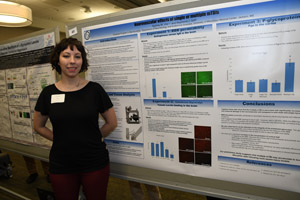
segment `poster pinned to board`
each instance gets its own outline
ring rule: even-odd
[[[297,66],[300,62],[298,54],[300,50],[300,2],[296,0],[283,0],[263,1],[241,1],[187,9],[135,18],[82,27],[82,40],[89,53],[90,67],[87,73],[87,79],[100,83],[109,94],[114,104],[120,126],[106,139],[112,161],[127,164],[196,176],[274,188],[296,192],[300,192],[300,144],[300,74]]]

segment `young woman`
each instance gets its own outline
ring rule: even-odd
[[[88,66],[87,56],[84,48],[81,42],[73,38],[66,38],[56,45],[50,58],[52,66],[61,76],[61,80],[54,84],[48,86],[41,92],[36,105],[34,115],[34,128],[37,133],[46,138],[53,141],[49,156],[50,166],[50,177],[52,186],[57,200],[78,200],[80,186],[82,185],[87,200],[105,199],[107,189],[109,174],[109,157],[104,138],[110,134],[117,126],[117,121],[113,105],[109,97],[100,84],[80,78],[79,73],[87,70]],[[98,123],[99,113],[105,121],[104,125],[100,128]],[[45,125],[49,117],[54,131],[49,130]]]

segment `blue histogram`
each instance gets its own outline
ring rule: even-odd
[[[284,85],[284,92],[294,92],[295,80],[295,63],[293,62],[289,62],[285,63]],[[268,88],[269,80],[267,79],[259,79],[258,86],[258,92],[260,93],[264,93],[268,92]],[[272,93],[276,93],[281,92],[281,83],[276,81],[271,83],[271,89],[270,89]],[[243,88],[243,80],[235,80],[235,92],[237,93],[241,93],[244,91]],[[250,81],[246,83],[247,90],[248,93],[253,93],[257,90],[255,90],[255,84],[257,84],[253,81]]]
[[[164,157],[164,143],[162,142],[160,142],[160,156],[163,157]]]
[[[272,92],[280,92],[280,90],[281,84],[279,82],[275,82],[273,83],[272,84]]]
[[[165,91],[163,91],[163,98],[167,98],[167,92]]]
[[[243,92],[243,80],[236,80],[235,83],[235,92]]]
[[[259,92],[268,92],[268,80],[266,79],[263,79],[259,80]]]
[[[164,90],[160,93],[159,83],[158,85],[157,80],[156,78],[152,78],[152,97],[155,98],[160,97],[167,98],[167,91]],[[159,95],[161,94],[162,96]],[[158,91],[157,89],[158,87]]]
[[[159,157],[159,144],[156,144],[156,157]]]
[[[287,92],[294,92],[294,83],[295,67],[295,63],[289,62],[290,63],[286,63],[285,68],[285,84],[284,91]]]
[[[166,148],[165,153],[166,158],[169,158],[169,150],[167,149]]]
[[[151,156],[155,156],[155,148],[154,150],[155,146],[154,148],[154,143],[151,143]]]
[[[157,96],[156,93],[156,79],[152,79],[152,87],[153,97],[155,98]]]
[[[255,92],[255,82],[247,82],[247,92]]]
[[[151,155],[152,157],[167,158],[172,158],[173,160],[174,156],[174,155],[170,153],[169,149],[165,148],[165,146],[164,142],[157,143],[151,142],[150,149],[151,147]]]

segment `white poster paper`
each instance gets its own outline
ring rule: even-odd
[[[0,45],[0,52],[1,54],[0,61],[6,69],[0,71],[0,93],[3,93],[3,97],[1,97],[1,106],[3,109],[3,114],[1,108],[1,119],[3,123],[1,126],[8,136],[11,132],[7,129],[12,129],[12,135],[13,140],[19,143],[33,144],[45,146],[49,147],[50,142],[42,140],[38,136],[34,139],[33,135],[34,133],[32,125],[34,107],[38,96],[44,87],[55,82],[55,76],[49,63],[49,55],[54,45],[54,33],[48,33],[8,44]],[[8,110],[6,115],[4,111]],[[11,123],[7,123],[8,119]],[[8,124],[5,127],[4,123]]]
[[[300,133],[300,86],[300,74],[297,65],[300,61],[297,55],[300,50],[300,2],[295,0],[275,0],[273,1],[243,1],[177,11],[176,13],[165,13],[103,24],[83,28],[82,33],[84,43],[89,53],[91,66],[87,74],[88,79],[99,82],[109,94],[114,104],[120,126],[106,140],[111,156],[111,161],[197,176],[218,179],[300,192]]]

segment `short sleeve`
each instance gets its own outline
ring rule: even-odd
[[[104,113],[104,112],[114,106],[113,105],[113,104],[110,98],[104,89],[100,84],[96,84],[98,85],[97,89],[100,96],[99,103],[99,111],[100,113]]]

